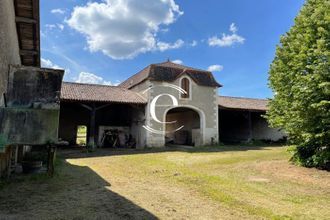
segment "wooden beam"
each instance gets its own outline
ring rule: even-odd
[[[96,146],[97,141],[96,132],[96,112],[101,109],[107,107],[111,105],[112,104],[106,104],[96,107],[95,103],[93,103],[90,105],[80,103],[79,105],[90,111],[90,119],[88,135],[88,144],[92,149],[93,150]]]
[[[89,106],[85,104],[80,104],[81,106],[89,110],[90,111],[92,111],[92,107]]]
[[[39,0],[33,0],[32,3],[34,19],[38,21],[34,27],[35,34],[34,35],[34,41],[36,50],[38,51],[37,58],[35,61],[35,65],[39,67],[41,66],[40,49],[40,4]]]
[[[20,53],[20,55],[23,56],[25,56],[38,55],[38,51],[34,50],[22,50],[21,48]]]
[[[100,106],[95,109],[98,110],[99,110],[106,107],[112,105],[110,104],[107,104]]]
[[[54,176],[55,164],[56,148],[56,146],[51,144],[51,145],[48,146],[48,153],[47,168],[47,172],[50,177],[53,177]]]
[[[33,24],[37,24],[37,20],[29,18],[24,17],[16,16],[15,21],[18,23],[26,23]]]

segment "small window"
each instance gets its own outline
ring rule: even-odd
[[[190,83],[189,79],[185,78],[184,77],[181,81],[181,88],[186,91],[186,94],[181,93],[181,98],[189,98],[190,96]]]
[[[87,126],[83,125],[79,125],[78,127],[77,125],[77,133],[76,140],[76,144],[82,146],[86,146],[87,142]]]

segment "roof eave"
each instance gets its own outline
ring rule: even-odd
[[[90,102],[101,103],[105,103],[122,104],[130,104],[145,105],[148,103],[146,102],[129,102],[115,101],[99,100],[91,100],[83,99],[85,100],[79,99],[73,99],[65,98],[61,98],[60,101],[63,102],[68,102],[72,103],[79,102]]]
[[[40,23],[39,0],[28,1],[22,0],[14,0],[15,15],[16,27],[18,39],[21,61],[22,65],[40,67]],[[27,6],[32,10],[32,17],[23,12]],[[27,50],[27,42],[32,41],[32,47]],[[32,36],[32,40],[30,37],[26,32],[31,32]]]
[[[230,107],[223,106],[219,104],[220,105],[218,105],[220,109],[227,110],[231,110],[242,111],[246,111],[261,112],[266,112],[269,110],[267,109],[260,109],[246,108]]]

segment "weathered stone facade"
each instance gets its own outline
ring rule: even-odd
[[[61,84],[64,70],[41,69],[40,66],[39,0],[2,0],[0,3],[0,155],[0,161],[1,165],[0,172],[7,168],[7,174],[11,173],[11,168],[15,166],[17,161],[17,157],[18,145],[44,145],[51,142],[56,143],[58,135],[59,107]]]
[[[15,16],[14,5],[12,0],[1,0],[0,3],[0,62],[0,106],[4,106],[4,98],[3,94],[7,91],[8,75],[9,69],[9,65],[20,65],[21,63],[19,52],[19,48],[17,35],[16,31]]]
[[[7,145],[20,144],[42,145],[51,142],[56,143],[58,135],[58,125],[60,105],[59,103],[60,93],[59,95],[63,74],[63,70],[56,70],[31,67],[11,66],[8,75],[8,89],[6,95],[6,105],[4,108],[0,108],[0,132],[6,139]]]
[[[151,103],[153,99],[162,94],[168,94],[174,96],[178,101],[178,106],[174,106],[170,98],[166,95],[161,96],[157,101],[155,110],[156,116],[160,121],[165,121],[168,111],[174,108],[182,107],[196,111],[198,113],[200,120],[200,143],[196,143],[196,145],[210,145],[218,142],[218,116],[217,93],[217,87],[199,86],[188,76],[184,74],[173,82],[169,83],[180,87],[181,78],[188,78],[191,86],[190,97],[188,98],[181,98],[179,91],[168,86],[169,82],[147,81],[131,89],[144,95],[147,100],[147,103],[145,115],[145,126],[149,126],[150,128],[158,131],[162,131],[162,134],[155,133],[145,130],[146,146],[153,147],[160,147],[165,146],[165,140],[166,124],[160,123],[154,120],[150,115],[151,109]],[[147,88],[151,88],[147,92],[143,93]]]

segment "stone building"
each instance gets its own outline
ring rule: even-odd
[[[77,134],[77,126],[82,125],[87,126],[88,142],[92,145],[103,146],[102,139],[106,130],[113,129],[120,130],[127,135],[131,135],[139,148],[148,147],[162,147],[168,144],[181,145],[203,146],[216,144],[220,141],[230,143],[256,140],[277,141],[283,138],[284,134],[276,129],[270,128],[267,122],[262,116],[267,110],[267,100],[218,96],[218,89],[222,87],[214,78],[211,72],[168,62],[150,65],[126,80],[118,86],[112,86],[70,83],[63,83],[61,94],[61,105],[59,137],[75,145]]]
[[[49,142],[57,143],[59,112],[59,94],[64,71],[40,68],[40,39],[39,0],[1,0],[0,3],[0,176],[8,175],[15,167],[18,158],[21,158],[24,150],[24,145],[43,145]]]

